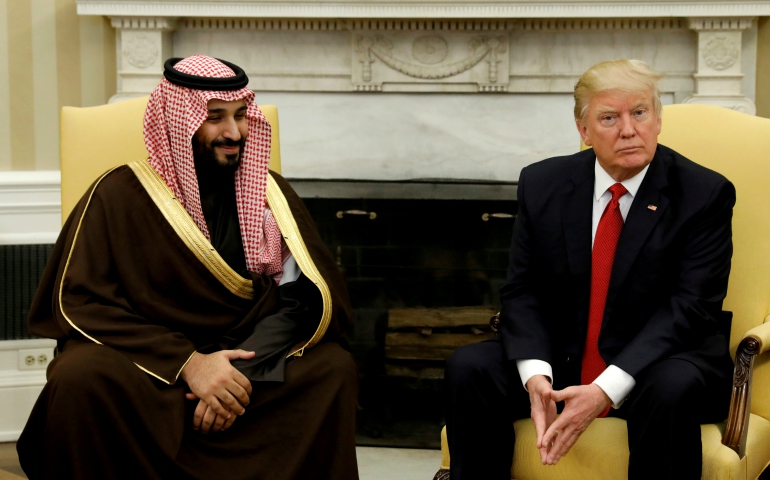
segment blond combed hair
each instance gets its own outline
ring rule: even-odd
[[[632,59],[623,59],[601,62],[591,67],[581,76],[574,88],[574,97],[575,101],[574,114],[576,120],[584,120],[589,103],[593,97],[605,91],[616,90],[628,93],[652,94],[655,112],[659,119],[662,113],[662,107],[658,83],[662,76],[655,72],[643,61]]]

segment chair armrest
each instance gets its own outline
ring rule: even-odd
[[[745,455],[746,441],[751,404],[751,390],[754,358],[770,349],[770,314],[765,319],[763,324],[749,330],[744,336],[740,343],[736,352],[733,382],[733,389],[728,417],[722,440],[722,444],[732,448],[742,459]]]
[[[753,339],[759,344],[758,346],[759,350],[757,354],[761,354],[770,349],[770,314],[765,319],[763,324],[751,329],[744,335],[743,340],[744,341],[749,338]]]
[[[442,456],[441,465],[439,471],[434,475],[434,480],[449,480],[450,476],[450,457],[448,448],[448,444],[446,430],[446,426],[444,426],[441,432],[441,452]]]

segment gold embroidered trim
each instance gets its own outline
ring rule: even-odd
[[[78,222],[78,225],[70,248],[62,275],[62,279],[60,283],[58,298],[59,308],[62,315],[73,328],[79,332],[85,337],[99,345],[104,344],[86,333],[73,322],[65,312],[62,303],[62,297],[65,279],[71,259],[79,234],[82,223],[89,206],[95,190],[104,178],[120,166],[111,169],[101,176],[96,182],[90,193],[82,214]],[[165,383],[171,385],[171,382],[166,380],[135,362],[132,362],[139,368],[145,372],[155,377]],[[177,376],[181,373],[181,369]],[[189,357],[186,363],[189,362]]]
[[[287,357],[296,356],[302,356],[304,350],[317,344],[325,334],[331,319],[331,310],[332,304],[330,291],[328,286],[315,265],[305,244],[287,201],[280,188],[272,176],[268,174],[268,181],[266,198],[285,241],[301,270],[316,286],[320,291],[323,303],[323,311],[319,326],[309,341],[302,347],[290,353]]]
[[[189,362],[197,352],[198,351],[193,351],[186,361],[185,362],[180,368],[175,377],[174,381],[175,383],[178,379],[182,371]]]
[[[145,161],[139,161],[128,164],[168,222],[186,245],[206,268],[232,293],[242,298],[250,300],[254,298],[254,293],[252,281],[242,277],[229,266],[214,249],[187,212],[155,170]]]
[[[103,345],[99,341],[87,334],[81,329],[74,324],[72,320],[68,317],[64,311],[62,303],[62,296],[64,285],[64,283],[75,245],[79,234],[83,219],[87,211],[94,193],[101,181],[108,175],[118,167],[115,167],[104,174],[97,180],[89,195],[88,199],[78,223],[74,237],[70,248],[62,275],[58,297],[59,307],[60,311],[69,324],[87,338],[98,344]]]

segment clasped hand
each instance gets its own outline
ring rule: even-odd
[[[610,399],[600,387],[594,384],[568,387],[562,390],[555,391],[546,377],[541,375],[536,375],[528,380],[527,387],[530,396],[531,410],[531,417],[535,427],[537,438],[537,447],[540,452],[541,460],[544,465],[555,465],[572,447],[594,419],[612,403]],[[564,401],[565,407],[557,419],[555,402]]]
[[[188,400],[200,399],[195,411],[193,419],[193,425],[196,430],[200,429],[204,433],[223,431],[230,427],[238,416],[245,413],[245,406],[249,404],[252,389],[251,382],[240,372],[232,366],[230,362],[237,359],[247,360],[252,358],[255,353],[242,350],[225,350],[207,354],[195,353],[190,359],[181,372],[181,376],[192,392],[185,395]]]

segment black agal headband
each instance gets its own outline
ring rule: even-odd
[[[164,65],[164,77],[171,83],[184,87],[201,90],[223,91],[240,89],[244,87],[248,84],[248,78],[243,69],[229,62],[220,59],[216,59],[233,70],[236,76],[221,78],[197,76],[181,72],[175,69],[174,65],[184,59],[180,58],[169,58]]]

